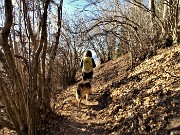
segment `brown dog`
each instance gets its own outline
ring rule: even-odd
[[[78,109],[80,107],[82,99],[84,99],[86,95],[86,103],[88,101],[88,97],[91,91],[91,85],[90,81],[82,81],[84,82],[79,83],[77,87],[76,94],[76,98],[78,106]]]

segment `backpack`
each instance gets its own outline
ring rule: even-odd
[[[84,57],[83,62],[83,68],[84,72],[88,73],[92,71],[93,67],[92,66],[92,58],[90,57]]]

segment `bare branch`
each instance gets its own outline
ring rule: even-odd
[[[22,56],[18,55],[15,55],[16,58],[19,58],[23,60],[28,69],[29,72],[29,64],[27,59]]]

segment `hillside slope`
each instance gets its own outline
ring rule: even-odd
[[[129,65],[128,55],[125,55],[117,59],[108,62],[95,69],[93,83],[93,90],[88,103],[84,103],[80,109],[76,106],[75,95],[76,85],[71,86],[66,90],[56,95],[56,99],[52,102],[52,107],[57,117],[54,119],[50,120],[46,129],[47,134],[52,135],[52,134],[57,135],[103,135],[145,134],[180,134],[180,68],[180,45],[175,45],[169,48],[159,50],[156,56],[146,60],[136,67],[132,71],[128,70]]]

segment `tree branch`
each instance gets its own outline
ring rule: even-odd
[[[19,58],[23,60],[28,69],[29,72],[29,64],[27,59],[22,56],[14,54],[16,55],[13,55],[17,58]]]

